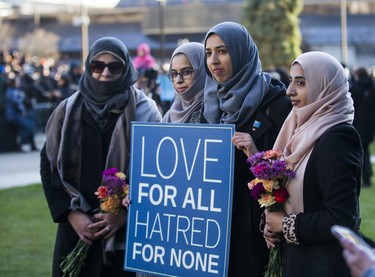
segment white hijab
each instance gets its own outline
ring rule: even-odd
[[[296,63],[300,64],[304,72],[308,97],[308,104],[300,108],[293,108],[284,123],[275,142],[273,149],[278,150],[283,150],[286,161],[293,166],[296,172],[296,176],[289,183],[287,187],[290,195],[286,203],[285,208],[287,213],[298,212],[303,212],[303,181],[306,165],[317,140],[330,128],[341,123],[353,123],[354,111],[353,102],[348,89],[349,87],[347,77],[341,64],[332,56],[324,52],[312,51],[303,54],[296,58],[292,65]]]

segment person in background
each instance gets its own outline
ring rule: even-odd
[[[100,203],[95,192],[102,182],[102,171],[111,168],[116,168],[128,175],[129,170],[131,121],[156,122],[161,121],[161,115],[156,106],[155,102],[133,86],[139,76],[131,61],[126,46],[117,38],[105,37],[96,41],[91,47],[85,62],[85,70],[79,83],[79,90],[71,96],[61,102],[50,117],[46,127],[46,141],[41,153],[41,173],[43,188],[53,220],[58,224],[53,261],[53,269],[52,276],[63,276],[59,264],[73,250],[79,239],[91,245],[79,277],[135,276],[135,273],[123,271],[126,210],[121,208],[119,214],[97,212]],[[115,244],[107,245],[111,238],[115,240]],[[112,250],[108,251],[107,246],[111,246]]]
[[[350,272],[343,259],[340,245],[330,231],[332,225],[342,225],[358,232],[360,223],[358,198],[360,193],[361,183],[361,173],[363,153],[359,136],[352,124],[354,116],[354,106],[349,91],[348,79],[341,64],[332,56],[324,52],[312,51],[298,56],[292,64],[290,72],[290,84],[286,93],[290,98],[293,108],[280,131],[273,149],[282,151],[286,162],[295,170],[295,177],[288,182],[286,186],[289,196],[283,206],[284,210],[277,212],[266,211],[264,234],[265,239],[270,247],[274,247],[278,239],[277,234],[281,234],[283,265],[283,276],[335,276],[339,277],[350,276]]]
[[[207,123],[203,115],[203,95],[206,77],[206,73],[204,69],[205,57],[204,48],[203,44],[195,42],[191,42],[180,46],[173,52],[170,63],[169,75],[175,90],[175,99],[170,109],[163,117],[162,122],[183,123]]]
[[[248,190],[247,183],[254,178],[251,173],[246,162],[247,158],[243,152],[256,152],[271,149],[279,131],[292,106],[289,99],[285,94],[286,89],[283,83],[276,79],[272,78],[270,74],[263,72],[257,48],[246,28],[236,22],[223,22],[213,27],[207,32],[204,42],[206,57],[205,68],[209,78],[205,88],[204,99],[204,116],[209,124],[235,124],[236,132],[232,139],[237,148],[235,152],[233,201],[231,235],[229,259],[229,276],[262,276],[268,260],[268,249],[259,228],[262,211],[257,202],[252,199]],[[246,149],[240,144],[244,138],[251,138],[251,146]]]
[[[163,107],[163,111],[166,113],[170,108],[173,103],[175,94],[175,90],[172,82],[171,81],[167,71],[161,68],[159,71],[158,78],[157,83],[158,81],[160,92],[160,99],[162,103]]]
[[[82,67],[80,63],[72,61],[69,65],[69,69],[66,75],[65,76],[69,79],[69,83],[72,88],[72,89],[76,90],[78,89],[79,81],[82,75]]]
[[[57,89],[61,95],[60,102],[70,96],[76,91],[70,82],[70,78],[66,75],[62,75],[57,81]]]
[[[6,120],[13,124],[17,127],[17,131],[19,135],[19,148],[22,149],[22,145],[28,145],[32,151],[38,150],[36,146],[34,136],[35,132],[34,111],[32,107],[27,105],[27,97],[24,91],[20,89],[20,78],[18,75],[14,78],[9,78],[7,87],[6,92]]]
[[[347,238],[341,238],[340,243],[343,248],[343,256],[350,270],[353,277],[375,277],[375,249],[370,250],[358,244]]]
[[[362,179],[362,187],[371,187],[371,178],[373,174],[370,158],[370,145],[375,135],[375,114],[373,110],[375,103],[375,83],[374,81],[365,68],[359,68],[354,72],[350,88],[351,95],[353,99],[355,111],[353,125],[357,130],[361,138],[362,145],[364,152],[363,174]]]
[[[137,48],[137,56],[133,58],[133,63],[136,70],[142,75],[143,72],[148,69],[153,68],[155,67],[156,63],[156,62],[155,58],[151,55],[151,51],[150,46],[146,43],[140,43]]]

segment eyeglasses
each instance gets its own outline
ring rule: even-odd
[[[171,82],[175,82],[178,76],[179,76],[184,80],[192,77],[192,72],[193,74],[194,70],[193,68],[188,68],[184,69],[179,72],[175,71],[171,71],[170,74],[170,79],[173,81]]]
[[[94,73],[96,73],[101,74],[107,66],[111,74],[118,74],[122,72],[124,68],[123,63],[119,62],[112,62],[107,64],[101,61],[92,61],[90,64],[91,71]]]

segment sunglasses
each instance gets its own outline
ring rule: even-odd
[[[112,62],[107,64],[101,61],[92,61],[90,64],[91,72],[101,74],[107,66],[111,74],[118,74],[122,72],[124,68],[123,64],[120,62]]]

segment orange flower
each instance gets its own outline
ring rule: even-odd
[[[111,213],[118,214],[120,205],[121,205],[121,202],[118,196],[116,195],[112,196],[114,197],[108,197],[105,201],[101,202],[101,204],[100,206],[102,211],[106,212],[107,213]]]
[[[271,150],[267,150],[264,155],[263,158],[264,159],[269,159],[281,157],[283,153],[281,152],[283,151]]]

